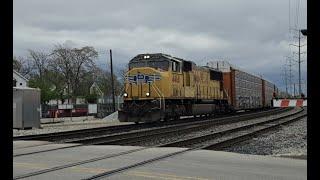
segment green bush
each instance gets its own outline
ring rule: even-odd
[[[98,95],[96,94],[88,94],[85,98],[88,103],[96,103],[98,98]]]

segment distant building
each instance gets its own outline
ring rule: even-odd
[[[13,87],[28,87],[28,79],[19,73],[17,71],[13,70]]]

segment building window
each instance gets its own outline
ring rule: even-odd
[[[172,71],[175,72],[181,72],[181,66],[179,62],[172,61]]]
[[[19,84],[22,86],[22,83]]]

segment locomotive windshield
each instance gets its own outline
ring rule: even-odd
[[[141,61],[133,61],[129,63],[129,69],[141,67],[151,67],[153,68],[167,71],[169,67],[169,61],[163,60],[159,61],[158,59],[158,61],[154,60],[141,60],[143,61],[139,60]]]

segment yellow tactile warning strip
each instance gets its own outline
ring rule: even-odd
[[[173,180],[209,180],[209,179],[197,177],[184,176],[180,176],[169,174],[157,173],[151,172],[153,173],[147,172],[135,171],[131,171],[129,172],[125,172],[120,175],[133,176],[142,177],[158,179]],[[99,168],[94,168],[74,167],[70,167],[72,168],[67,168],[70,169],[72,171],[78,172],[89,173],[103,173],[103,172],[112,170],[113,169]],[[13,166],[26,168],[42,170],[44,169],[51,168],[45,164],[29,163],[25,163],[13,162]]]
[[[132,171],[130,172],[125,173],[123,174],[129,175],[146,177],[151,178],[162,179],[179,180],[191,179],[192,180],[210,180],[208,179],[196,177],[184,176],[171,175],[171,174],[156,173],[152,172],[153,173],[148,172]]]

